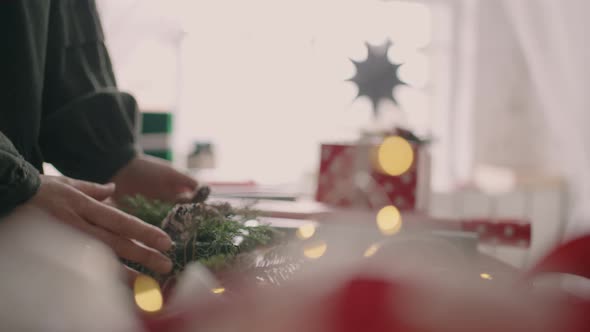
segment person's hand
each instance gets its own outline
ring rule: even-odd
[[[120,199],[126,196],[139,194],[152,199],[157,199],[168,202],[176,202],[183,201],[186,196],[192,194],[196,189],[198,184],[196,180],[185,174],[175,169],[167,162],[163,160],[149,156],[142,155],[135,158],[124,167],[118,171],[111,181],[116,184],[115,198]]]
[[[57,219],[78,229],[100,240],[110,247],[118,256],[140,264],[156,272],[163,273],[168,273],[172,267],[171,261],[159,251],[168,251],[172,245],[170,237],[163,231],[136,218],[101,202],[115,193],[115,184],[104,185],[62,177],[57,177],[41,175],[41,185],[35,196],[27,203],[46,211]]]

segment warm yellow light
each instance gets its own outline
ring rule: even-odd
[[[321,243],[317,243],[309,245],[304,248],[304,256],[305,256],[312,259],[316,259],[322,257],[325,253],[327,249],[327,244],[324,242],[319,242]]]
[[[481,273],[480,276],[482,279],[487,280],[492,280],[493,278],[490,274],[486,273]]]
[[[217,294],[221,294],[225,292],[225,288],[221,287],[217,288],[215,288],[211,290],[212,293]]]
[[[316,229],[316,226],[310,223],[303,225],[297,230],[296,235],[299,239],[308,239],[312,237],[315,233]]]
[[[379,244],[372,244],[372,245],[368,247],[364,253],[363,257],[371,257],[376,254],[379,249]]]
[[[387,235],[393,235],[397,233],[401,230],[402,224],[401,214],[398,209],[394,206],[386,206],[379,211],[376,218],[378,227],[382,234]]]
[[[385,139],[379,147],[377,157],[379,169],[385,173],[392,176],[398,176],[408,171],[412,164],[414,159],[414,153],[412,147],[408,141],[399,136],[392,136]]]
[[[152,278],[144,275],[140,275],[135,279],[134,284],[134,293],[135,301],[138,307],[142,310],[148,312],[156,312],[161,310],[163,306],[163,299],[159,284]]]

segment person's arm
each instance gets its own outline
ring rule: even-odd
[[[39,118],[34,106],[40,104],[42,86],[39,78],[42,73],[44,55],[45,35],[48,20],[49,2],[7,1],[0,1],[0,39],[2,46],[0,53],[0,217],[10,212],[17,206],[29,200],[38,190],[40,184],[39,173],[34,160],[34,146]]]
[[[60,108],[44,120],[41,128],[40,145],[46,161],[53,164],[59,171],[70,177],[100,183],[106,183],[113,177],[115,173],[133,159],[137,154],[134,138],[134,130],[137,107],[135,101],[130,95],[111,89],[103,89],[81,97]]]
[[[112,181],[116,184],[116,199],[131,195],[141,194],[148,197],[172,202],[185,192],[195,190],[197,183],[193,178],[176,170],[168,163],[141,155],[134,143],[139,120],[137,104],[132,96],[118,90],[94,1],[75,1],[75,7],[64,1],[52,1],[43,101],[43,117],[39,141],[45,160],[55,165],[58,170],[71,177],[101,183]]]
[[[50,19],[43,102],[43,116],[39,141],[44,158],[64,174],[71,177],[105,184],[113,175],[136,156],[135,137],[135,130],[138,120],[137,104],[132,96],[118,90],[110,60],[105,44],[99,18],[93,1],[78,1],[73,5],[65,1],[53,1],[50,15]]]
[[[39,172],[20,155],[11,142],[5,135],[0,132],[0,216],[4,215],[12,210],[17,206],[29,200],[38,190],[40,183]]]

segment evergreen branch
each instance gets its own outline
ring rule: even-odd
[[[245,222],[256,218],[259,213],[249,208],[234,208],[226,203],[207,204],[203,202],[191,205],[192,211],[198,211],[190,216],[191,227],[183,231],[183,238],[188,239],[182,243],[178,243],[175,249],[168,253],[173,262],[173,274],[181,272],[188,263],[198,261],[213,271],[217,271],[228,268],[235,262],[237,256],[274,243],[281,239],[282,233],[267,225],[246,226]],[[175,207],[171,204],[155,200],[150,200],[138,195],[125,198],[122,210],[150,224],[162,228],[162,222]],[[157,277],[161,277],[143,267],[129,262],[124,262],[139,271]]]

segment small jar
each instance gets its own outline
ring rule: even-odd
[[[193,152],[188,156],[187,167],[190,169],[211,169],[215,167],[215,161],[213,147],[210,142],[195,142]]]

